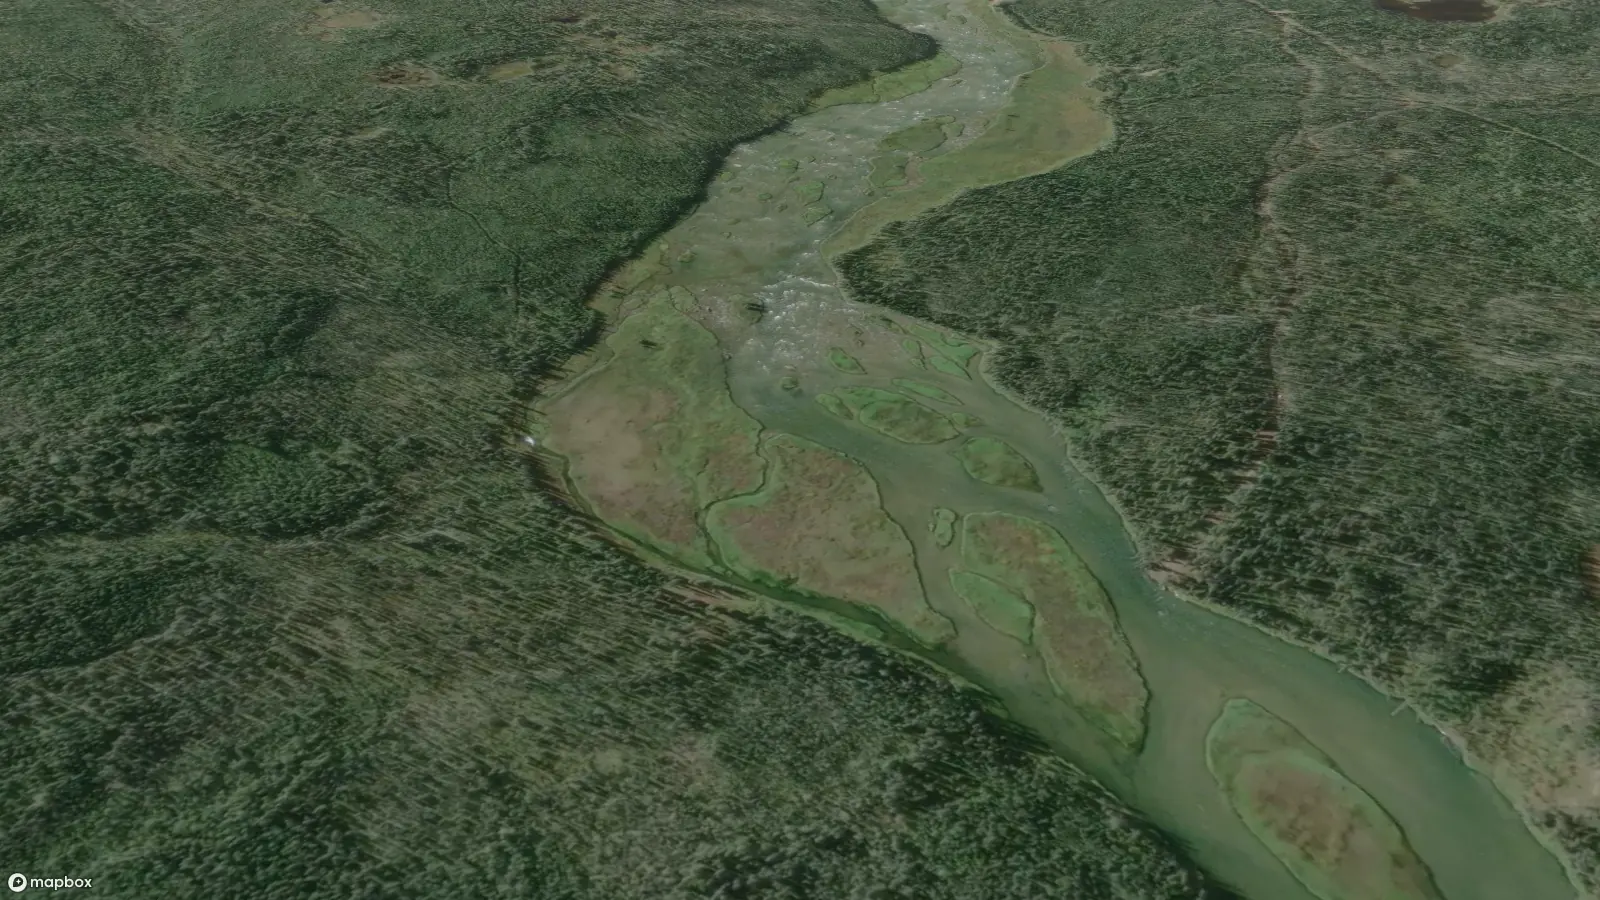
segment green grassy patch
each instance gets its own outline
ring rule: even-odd
[[[952,451],[972,478],[992,485],[1036,492],[1042,490],[1036,471],[1026,458],[1007,443],[993,437],[976,437],[968,440]]]
[[[885,153],[873,157],[870,164],[869,183],[874,189],[886,189],[905,185],[907,181],[906,169],[911,157],[901,153]]]
[[[1031,643],[1035,614],[1034,608],[1022,597],[998,582],[973,572],[952,568],[948,575],[951,586],[986,624],[992,628],[1025,644]]]
[[[850,405],[834,393],[827,392],[816,395],[815,400],[829,412],[843,419],[854,419],[854,413]]]
[[[918,368],[926,368],[926,349],[921,341],[909,337],[901,339],[901,347]]]
[[[884,151],[899,151],[911,153],[926,153],[940,147],[946,140],[945,128],[953,119],[947,115],[923,120],[916,124],[889,134],[879,141],[878,148]]]
[[[957,73],[960,69],[960,62],[953,57],[940,53],[931,58],[878,76],[873,81],[877,102],[886,102],[899,99],[925,90],[934,83]]]
[[[970,380],[970,375],[965,367],[954,360],[942,355],[937,355],[930,358],[929,366],[938,371],[945,374]]]
[[[860,375],[865,374],[865,369],[857,359],[842,348],[838,347],[831,347],[828,351],[828,361],[836,369],[847,374]]]
[[[978,352],[979,348],[967,342],[952,338],[941,330],[917,323],[911,323],[910,328],[911,332],[924,341],[941,356],[955,363],[964,369]]]
[[[952,543],[955,533],[955,527],[957,516],[954,511],[943,507],[937,507],[933,509],[929,524],[929,529],[937,546],[946,547]]]
[[[915,379],[902,377],[893,379],[892,383],[899,388],[926,398],[953,405],[960,405],[961,401],[947,391],[933,384]]]
[[[894,71],[874,76],[871,80],[844,88],[832,89],[821,94],[812,103],[812,109],[817,110],[841,104],[885,102],[902,98],[925,90],[935,82],[952,75],[960,70],[960,61],[942,53],[903,67]]]
[[[824,205],[817,204],[805,207],[802,211],[801,218],[808,225],[812,225],[832,215],[832,209]]]
[[[834,392],[849,407],[861,423],[888,436],[906,443],[922,444],[942,442],[956,436],[959,432],[948,418],[903,394],[875,388],[859,387],[847,387]]]

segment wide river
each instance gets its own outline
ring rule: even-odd
[[[1575,895],[1561,868],[1487,779],[1465,765],[1440,734],[1394,702],[1317,655],[1168,594],[1148,578],[1119,516],[1092,482],[1070,464],[1064,439],[1047,420],[998,392],[981,375],[984,352],[971,379],[923,368],[903,349],[911,322],[850,301],[839,291],[829,254],[860,243],[878,225],[944,203],[960,189],[1045,171],[1103,147],[1112,134],[1071,46],[1026,33],[982,0],[906,0],[879,4],[887,18],[938,40],[945,60],[924,68],[939,79],[914,94],[886,79],[879,94],[809,112],[784,129],[733,150],[704,202],[620,277],[628,288],[682,287],[696,297],[698,317],[722,343],[734,402],[768,428],[798,434],[847,453],[866,465],[880,485],[885,507],[911,537],[931,605],[954,622],[962,636],[934,659],[995,694],[1014,716],[1164,829],[1187,842],[1200,865],[1253,900],[1312,900],[1311,896],[1241,823],[1204,764],[1205,734],[1228,697],[1250,698],[1296,727],[1393,816],[1450,900],[1567,900]],[[941,575],[956,551],[936,544],[926,524],[935,505],[960,512],[1004,510],[1048,522],[1066,536],[1108,590],[1151,692],[1148,736],[1141,754],[1130,760],[1054,696],[1036,669],[1013,665],[1014,651],[983,628]],[[981,421],[972,432],[1004,438],[1039,469],[1042,494],[991,487],[970,478],[945,447],[898,443],[829,414],[814,395],[863,380],[828,364],[834,346],[860,359],[874,385],[903,375],[938,384]]]

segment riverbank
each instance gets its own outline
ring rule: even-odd
[[[1253,897],[1310,900],[1305,889],[1240,821],[1203,762],[1206,731],[1230,699],[1249,699],[1289,723],[1394,818],[1451,900],[1571,897],[1564,877],[1502,797],[1421,720],[1395,712],[1381,694],[1313,653],[1163,592],[1150,580],[1118,511],[1069,458],[1055,424],[1000,392],[985,375],[992,347],[845,299],[828,260],[828,242],[866,239],[899,208],[911,216],[963,190],[947,178],[923,193],[917,174],[993,156],[988,130],[1039,68],[1036,37],[987,33],[942,3],[912,2],[888,10],[902,24],[932,33],[961,68],[923,91],[886,102],[834,104],[735,151],[701,207],[664,235],[610,308],[620,317],[667,305],[710,335],[722,361],[714,380],[691,393],[723,395],[764,434],[791,434],[828,449],[870,479],[883,514],[899,526],[897,537],[856,491],[881,559],[914,559],[923,601],[955,630],[923,629],[921,639],[960,664],[949,666],[999,698],[1011,715],[1188,845],[1205,868]],[[999,512],[1036,522],[1062,535],[1108,596],[1150,693],[1143,747],[1135,755],[1062,696],[1039,654],[989,626],[946,577],[961,561],[935,526],[938,509],[962,515]],[[649,458],[692,459],[693,466],[640,466],[664,479],[693,475],[672,497],[672,540],[656,545],[667,559],[713,538],[688,526],[717,504],[754,495],[750,477],[720,481],[718,468],[744,457],[677,453],[684,440],[701,441],[713,423],[691,410],[730,407],[677,392],[652,396],[660,381],[628,388],[643,419],[621,432],[588,436],[594,447],[646,434]],[[819,588],[817,568],[777,557],[743,565],[750,582],[773,577],[785,600],[806,602],[806,592],[834,597],[830,614],[850,616],[852,602],[875,627],[894,630],[906,621],[849,585]],[[957,434],[1003,442],[1024,457],[1038,473],[1038,492],[978,482],[945,445]],[[910,378],[933,388],[903,401],[957,425],[902,430],[864,427],[855,406],[826,407],[819,397],[890,395]],[[558,388],[552,395],[569,406],[544,435],[558,451],[576,452],[572,428],[587,410],[615,410],[617,397],[602,389],[576,398]],[[1088,153],[1109,136],[1109,122],[1078,129],[1069,146]],[[1077,69],[1070,103],[1093,109],[1088,72]],[[906,153],[903,185],[883,176],[885,153]],[[630,353],[657,353],[664,343],[647,336]],[[1010,131],[1051,137],[1052,153],[1060,154],[1059,131]],[[895,610],[912,609],[897,574]],[[1005,158],[1043,164],[1013,147]],[[966,186],[995,183],[968,171]]]

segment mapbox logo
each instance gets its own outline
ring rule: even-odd
[[[29,888],[53,890],[87,888],[92,888],[92,879],[82,878],[30,878],[21,873],[14,873],[7,879],[7,886],[12,893],[19,893]]]

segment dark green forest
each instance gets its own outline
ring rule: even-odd
[[[992,338],[1005,348],[993,368],[1008,387],[1064,424],[1075,456],[1125,512],[1153,574],[1188,595],[1310,644],[1412,704],[1456,739],[1564,853],[1591,893],[1600,889],[1600,598],[1595,578],[1600,541],[1600,153],[1600,6],[1574,2],[1507,3],[1491,21],[1437,22],[1351,0],[1078,3],[1067,0],[1022,0],[1007,8],[1028,27],[1077,41],[1099,66],[1118,137],[1109,148],[1051,174],[970,193],[915,222],[898,224],[839,264],[855,296]]]
[[[874,898],[1217,897],[1173,845],[1085,778],[1004,726],[981,697],[818,626],[719,610],[692,598],[690,585],[634,561],[548,492],[516,444],[519,411],[542,376],[595,336],[586,297],[604,274],[690,205],[728,147],[778,125],[820,91],[932,55],[928,40],[886,25],[864,0],[721,3],[389,0],[366,7],[298,0],[12,0],[0,11],[0,597],[0,844],[9,870],[93,877],[97,894],[128,897]]]

